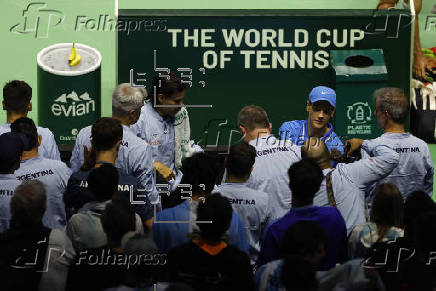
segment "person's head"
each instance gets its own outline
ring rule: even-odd
[[[211,223],[198,223],[198,227],[200,228],[200,234],[203,239],[208,241],[215,242],[220,241],[225,232],[229,229],[232,217],[232,207],[229,202],[227,198],[223,197],[220,193],[215,193],[206,197],[205,201],[202,203],[200,203],[197,209],[197,221],[211,221]]]
[[[35,124],[33,120],[27,117],[23,117],[15,120],[11,125],[11,132],[20,133],[25,135],[28,141],[28,146],[23,150],[25,151],[29,151],[33,149],[37,149],[41,142],[41,136],[38,135],[37,129]]]
[[[159,105],[172,106],[170,107],[154,107],[165,117],[174,117],[180,109],[183,104],[183,100],[187,87],[187,83],[182,83],[182,78],[171,72],[168,74],[169,78],[165,76],[154,76],[152,83],[152,88],[151,93],[149,97],[153,103],[154,106]]]
[[[392,227],[392,226],[400,228],[404,227],[403,226],[403,222],[404,204],[402,196],[398,188],[394,184],[388,183],[384,183],[386,184],[381,184],[376,187],[374,197],[372,203],[372,207],[370,215],[370,220],[378,225],[382,225]]]
[[[269,120],[266,111],[262,107],[254,105],[249,105],[242,108],[239,113],[237,122],[245,141],[249,141],[253,139],[257,139],[259,134],[264,133],[270,133],[272,129],[272,125]]]
[[[123,129],[120,121],[116,119],[107,117],[103,117],[94,123],[91,129],[91,149],[87,149],[90,151],[89,155],[85,155],[85,159],[84,163],[80,168],[83,172],[91,169],[95,166],[96,162],[97,155],[103,152],[108,152],[116,159],[123,136]]]
[[[108,240],[108,244],[112,247],[121,247],[121,241],[124,235],[130,231],[135,231],[135,225],[136,221],[135,212],[128,199],[117,197],[107,204],[103,213],[100,217],[103,229],[107,236]]]
[[[112,95],[112,115],[115,117],[126,119],[128,120],[129,124],[133,124],[137,122],[140,116],[142,106],[143,106],[145,98],[147,97],[147,91],[143,88],[132,88],[129,83],[122,83],[115,88]]]
[[[281,282],[284,286],[285,290],[290,291],[296,290],[301,291],[314,291],[318,290],[318,281],[316,277],[316,270],[310,263],[300,256],[288,256],[284,261],[280,277]]]
[[[88,188],[94,196],[95,200],[99,202],[103,202],[109,200],[117,194],[118,188],[118,180],[119,178],[117,169],[111,164],[104,164],[99,167],[92,170],[89,175],[87,179]]]
[[[377,226],[378,241],[382,241],[384,237],[391,227],[403,228],[404,205],[402,196],[398,188],[394,184],[388,183],[378,185],[375,190],[375,194],[372,203],[372,207],[370,215],[370,221],[376,224]]]
[[[10,202],[11,217],[11,225],[18,227],[21,226],[27,226],[41,223],[44,214],[46,209],[46,191],[44,185],[38,180],[25,180],[16,188]]]
[[[226,164],[227,171],[227,175],[242,179],[248,179],[254,165],[256,156],[256,151],[254,147],[244,142],[240,142],[231,146],[230,149],[229,154],[227,158],[227,166]]]
[[[118,151],[123,135],[123,129],[121,123],[117,120],[112,118],[104,117],[94,123],[91,130],[91,140],[93,147],[97,152],[102,151],[107,151],[114,150]]]
[[[406,199],[404,206],[404,224],[405,236],[412,237],[414,232],[414,221],[419,215],[427,212],[436,211],[436,204],[431,198],[428,194],[422,191],[415,191],[410,193]]]
[[[193,195],[202,195],[206,194],[211,193],[215,185],[217,175],[218,175],[215,158],[205,153],[197,153],[192,156],[185,159],[182,164],[182,168],[183,176],[180,184],[187,184],[192,186],[191,190]]]
[[[409,110],[409,102],[406,97],[403,90],[399,88],[387,87],[389,88],[382,88],[375,91],[374,94],[376,101],[376,107],[374,113],[377,119],[377,122],[380,128],[384,129],[392,123],[402,125],[406,122]]]
[[[336,94],[334,90],[330,88],[323,86],[320,86],[313,88],[309,95],[309,99],[306,105],[306,110],[308,113],[308,122],[312,128],[319,130],[326,128],[330,119],[334,115],[336,104]]]
[[[20,166],[21,157],[24,149],[28,147],[28,143],[27,139],[25,135],[11,132],[0,134],[0,174],[13,174]]]
[[[14,80],[7,83],[3,88],[3,109],[9,112],[22,115],[26,115],[28,111],[32,109],[31,99],[32,95],[32,89],[25,81]]]
[[[322,170],[314,160],[309,158],[304,158],[297,163],[292,164],[288,171],[289,180],[289,186],[292,192],[292,204],[295,206],[302,206],[314,203],[312,202],[315,195],[319,190],[321,184],[324,178]]]
[[[290,226],[286,231],[283,238],[281,248],[281,257],[292,256],[301,256],[315,268],[317,268],[325,255],[325,248],[327,236],[323,228],[322,228],[313,221],[298,221]]]
[[[436,268],[435,252],[436,242],[436,211],[430,211],[425,213],[424,213],[417,217],[414,222],[414,227],[415,231],[414,236],[414,243],[417,251],[418,259],[434,269]]]
[[[324,141],[317,137],[309,137],[304,143],[302,147],[301,148],[301,154],[302,158],[310,158],[317,162],[318,165],[323,168],[327,165],[330,166],[330,155],[327,147]]]

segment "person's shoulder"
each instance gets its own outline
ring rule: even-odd
[[[53,135],[52,131],[48,128],[43,127],[39,126],[37,126],[37,131],[39,135],[44,136],[53,136]]]
[[[128,148],[138,148],[143,150],[144,152],[148,147],[149,149],[149,144],[139,137],[133,132],[132,128],[123,128],[123,146],[125,146]]]
[[[41,164],[45,164],[50,166],[51,167],[58,169],[65,170],[69,171],[71,175],[71,169],[63,162],[62,161],[45,158],[42,158],[41,156]]]
[[[73,172],[70,177],[70,180],[86,180],[89,175],[91,171],[91,170],[86,171],[78,170],[80,171]]]
[[[409,132],[409,137],[412,142],[420,147],[428,148],[428,144],[423,140],[417,137],[410,133]]]
[[[339,211],[336,207],[328,206],[318,206],[316,212],[318,212],[321,218],[322,217],[326,217],[339,219],[340,217],[342,221],[343,220],[342,216]]]
[[[183,202],[173,207],[164,209],[160,211],[156,214],[156,218],[159,218],[163,220],[166,218],[170,218],[182,212],[187,212],[190,210],[186,208],[185,205],[186,202]]]
[[[52,245],[59,245],[63,246],[71,244],[71,242],[65,232],[59,229],[52,229],[50,233],[49,240],[49,244]]]
[[[81,139],[82,138],[84,137],[89,139],[91,135],[91,133],[92,125],[88,125],[90,126],[87,126],[81,129],[80,130],[77,135],[78,140],[80,136]]]
[[[302,128],[305,124],[308,121],[306,120],[291,120],[293,121],[289,121],[283,122],[280,128],[280,131],[286,130],[290,130],[294,131],[298,129],[298,130]]]

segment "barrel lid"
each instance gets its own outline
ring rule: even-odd
[[[68,76],[76,76],[86,74],[95,70],[101,66],[102,56],[98,50],[89,46],[75,42],[75,51],[82,56],[81,62],[76,66],[70,67],[68,63],[68,56],[72,47],[72,43],[59,43],[43,49],[37,54],[37,62],[39,67],[46,71],[55,75]]]

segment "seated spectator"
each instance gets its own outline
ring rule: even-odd
[[[118,121],[121,125],[121,141],[118,154],[114,162],[115,165],[123,175],[136,177],[140,188],[146,190],[142,193],[148,195],[149,200],[156,199],[158,195],[153,178],[153,151],[151,146],[136,136],[132,130],[131,125],[136,123],[140,115],[146,92],[144,88],[133,88],[127,83],[122,83],[115,88],[112,95],[112,118]],[[73,172],[78,171],[85,161],[85,146],[88,150],[91,148],[93,136],[92,126],[90,125],[80,130],[77,137],[70,161]]]
[[[50,228],[56,228],[65,231],[67,221],[64,202],[63,201],[63,194],[67,185],[68,180],[71,175],[71,170],[63,162],[46,158],[39,156],[38,149],[41,143],[41,136],[38,135],[37,129],[32,119],[25,117],[14,120],[10,127],[12,132],[24,134],[27,138],[29,142],[22,155],[20,167],[15,173],[16,178],[21,181],[32,179],[36,179],[42,182],[46,188],[47,198],[47,207],[43,219],[43,224]]]
[[[87,152],[87,159],[78,172],[73,173],[68,182],[67,188],[64,194],[64,199],[69,217],[75,213],[86,203],[93,201],[94,197],[87,188],[87,180],[90,173],[93,168],[97,168],[104,164],[110,164],[114,165],[118,155],[123,135],[123,129],[119,121],[111,118],[102,118],[94,123],[91,130],[92,138],[91,142],[92,146],[89,152]],[[138,180],[132,176],[128,176],[119,168],[117,168],[119,180],[118,189],[118,195],[129,200],[147,228],[151,229],[153,218],[153,208],[144,192],[140,195],[138,189]]]
[[[436,203],[423,191],[416,191],[407,196],[404,206],[404,237],[400,237],[393,241],[376,243],[372,246],[371,251],[368,255],[365,261],[365,267],[377,270],[380,274],[386,287],[386,291],[409,290],[431,290],[416,287],[419,282],[406,282],[404,273],[399,270],[411,270],[410,278],[417,275],[413,268],[407,267],[416,265],[416,268],[422,270],[425,274],[429,269],[422,268],[416,259],[423,260],[418,257],[417,244],[416,238],[417,234],[417,227],[422,226],[415,223],[420,215],[436,212]],[[434,232],[431,231],[432,227],[424,223],[425,228],[425,233],[428,235],[430,240]],[[409,284],[415,285],[415,287],[408,287]],[[430,221],[431,225],[435,221]]]
[[[340,261],[345,254],[346,240],[346,229],[344,220],[337,209],[329,206],[325,207],[313,206],[313,200],[315,195],[318,191],[323,179],[323,174],[321,169],[314,160],[306,158],[292,165],[288,172],[290,182],[288,182],[293,194],[292,199],[292,207],[286,215],[272,223],[267,229],[265,237],[262,243],[257,265],[259,266],[269,262],[280,258],[279,254],[280,246],[282,245],[283,237],[287,229],[296,222],[303,220],[313,221],[323,228],[327,234],[326,254],[325,258],[319,267],[320,270],[327,270],[335,266],[336,263]]]
[[[93,195],[95,200],[87,203],[80,209],[78,213],[73,215],[69,221],[67,227],[67,233],[73,244],[74,248],[78,251],[89,248],[96,248],[101,247],[107,244],[107,237],[103,229],[100,218],[106,206],[111,200],[117,196],[118,178],[118,173],[115,167],[110,164],[104,164],[97,168],[91,171],[88,177],[88,188]],[[139,233],[143,233],[142,223],[140,218],[136,213],[136,224],[135,231]],[[128,202],[126,199],[122,198]]]
[[[7,122],[0,126],[0,134],[6,133],[11,131],[10,126],[17,119],[28,116],[28,112],[32,110],[32,104],[31,100],[32,96],[32,89],[25,81],[14,80],[7,83],[3,88],[3,110],[6,110],[7,116]],[[38,148],[38,153],[40,157],[50,159],[61,160],[60,155],[53,133],[47,128],[37,126],[38,135],[41,136],[40,146]]]
[[[252,264],[256,262],[258,254],[260,250],[260,244],[264,231],[272,216],[268,194],[247,187],[247,181],[253,168],[256,156],[256,152],[253,146],[245,143],[239,143],[231,146],[229,154],[227,158],[226,175],[225,181],[213,191],[218,192],[225,197],[229,199],[233,209],[239,216],[245,225],[248,240],[250,245],[249,254]]]
[[[197,211],[197,219],[206,222],[198,224],[200,231],[200,236],[171,250],[168,255],[168,263],[167,267],[169,274],[170,281],[183,282],[191,286],[196,290],[253,290],[253,277],[249,259],[247,255],[236,247],[229,245],[223,240],[223,236],[229,227],[232,219],[232,208],[227,199],[218,194],[213,194],[205,198],[205,202],[199,205]],[[205,223],[210,220],[211,223]]]
[[[15,188],[21,183],[15,177],[14,173],[20,166],[20,162],[24,147],[28,144],[27,138],[21,134],[12,133],[8,132],[0,135],[0,234],[9,228],[10,216],[10,199],[14,193]]]
[[[215,169],[215,159],[204,153],[198,153],[188,158],[183,161],[183,167],[184,172],[182,180],[179,186],[185,188],[182,192],[189,194],[189,196],[183,198],[185,201],[174,207],[165,209],[157,213],[153,226],[153,238],[157,244],[160,252],[165,253],[172,248],[189,241],[189,234],[198,232],[199,228],[197,222],[197,207],[212,191],[216,180],[217,172]],[[237,247],[248,254],[248,245],[245,228],[241,220],[237,214],[233,212],[232,219],[228,230],[229,244]],[[171,223],[165,222],[170,220]]]
[[[283,237],[280,254],[280,259],[268,263],[260,267],[255,276],[256,290],[279,290],[284,287],[287,290],[296,290],[317,290],[318,283],[315,276],[315,272],[325,255],[325,248],[327,236],[323,228],[311,221],[298,221],[289,227],[286,231]]]
[[[357,226],[353,229],[348,239],[348,251],[350,259],[358,257],[363,258],[368,249],[375,243],[378,242],[390,241],[403,236],[403,199],[401,194],[395,185],[387,183],[388,184],[380,184],[376,189],[371,211],[370,216],[370,222],[365,223]]]
[[[42,219],[45,211],[47,198],[45,188],[39,180],[27,180],[17,187],[10,201],[10,207],[12,216],[10,228],[0,236],[0,275],[2,279],[2,290],[64,290],[67,277],[68,270],[75,256],[74,250],[68,237],[61,230],[47,228],[43,223]]]
[[[324,142],[317,138],[309,138],[302,147],[302,157],[313,158],[323,170],[324,179],[314,199],[314,204],[318,206],[335,206],[341,213],[347,225],[347,233],[350,233],[354,226],[361,224],[366,222],[365,191],[368,186],[389,174],[398,164],[399,155],[387,146],[380,145],[372,148],[367,147],[367,142],[365,141],[364,146],[371,154],[371,158],[362,159],[352,163],[338,163],[334,169],[331,166],[330,156],[327,148]]]
[[[103,230],[107,237],[107,243],[97,248],[87,248],[80,251],[70,272],[68,278],[67,290],[103,290],[107,288],[113,288],[121,285],[125,285],[127,281],[127,272],[130,268],[141,263],[142,258],[135,255],[131,256],[126,254],[122,246],[122,242],[125,238],[126,234],[135,230],[135,213],[129,202],[121,198],[115,198],[112,202],[106,203],[105,208],[100,217],[101,223]],[[96,264],[96,258],[100,263]],[[144,253],[143,257],[149,254]],[[155,253],[155,249],[150,251]]]

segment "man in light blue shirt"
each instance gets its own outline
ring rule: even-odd
[[[141,108],[141,114],[137,123],[131,126],[136,135],[149,144],[153,149],[153,161],[158,164],[156,168],[159,174],[157,178],[157,183],[161,184],[169,181],[174,178],[175,180],[171,186],[173,189],[177,185],[181,178],[182,174],[175,166],[175,140],[174,117],[183,105],[183,100],[187,86],[182,81],[180,77],[170,72],[168,80],[165,76],[157,76],[153,79],[150,100]]]
[[[306,106],[306,110],[308,113],[308,120],[297,120],[284,122],[279,129],[279,135],[281,140],[290,140],[294,143],[300,146],[310,137],[320,137],[325,143],[330,151],[336,149],[344,154],[343,143],[333,130],[333,126],[329,121],[334,115],[336,104],[336,94],[333,89],[323,86],[319,86],[314,88],[313,88],[309,95],[309,99]]]
[[[314,205],[323,206],[334,206],[338,208],[346,223],[348,234],[352,231],[353,227],[366,221],[365,196],[365,191],[368,186],[386,177],[398,165],[399,155],[394,151],[385,145],[375,145],[370,141],[364,141],[362,146],[371,156],[352,163],[338,163],[335,169],[332,168],[328,150],[324,142],[318,138],[311,138],[306,141],[301,150],[302,157],[313,158],[323,170],[324,178],[320,187],[314,198]]]
[[[38,155],[38,147],[42,139],[38,136],[35,124],[31,119],[25,117],[18,119],[11,124],[11,131],[17,133],[22,133],[27,137],[29,144],[22,154],[20,168],[15,173],[16,179],[20,181],[37,179],[44,184],[47,194],[47,209],[43,217],[43,221],[44,225],[50,228],[55,229],[65,230],[67,222],[66,219],[65,206],[63,200],[63,196],[71,171],[63,162],[55,160],[43,158]]]
[[[404,127],[409,111],[409,102],[402,89],[396,88],[382,88],[377,90],[374,94],[376,98],[376,108],[374,112],[376,116],[378,125],[385,132],[379,137],[367,142],[367,147],[374,148],[379,145],[384,145],[388,146],[399,154],[399,162],[397,167],[386,177],[378,181],[367,189],[367,201],[371,202],[375,188],[378,184],[391,183],[397,186],[405,200],[411,192],[418,190],[426,192],[431,198],[433,191],[433,179],[434,171],[432,158],[427,144],[422,140],[405,131]],[[361,146],[363,142],[361,139],[353,139],[349,141],[350,145],[350,152],[361,148],[362,157],[368,156],[367,148]]]
[[[264,231],[272,216],[269,202],[269,198],[267,193],[255,190],[248,187],[246,183],[254,166],[256,155],[256,151],[254,147],[245,143],[239,143],[231,146],[226,165],[226,178],[224,183],[214,189],[214,192],[219,192],[223,196],[227,198],[232,206],[233,210],[237,213],[245,225],[250,248],[249,253],[250,259],[253,265],[256,261],[260,250],[260,244]]]
[[[10,200],[13,195],[16,188],[20,183],[15,177],[14,173],[20,166],[20,160],[25,146],[27,146],[28,142],[26,137],[20,134],[12,133],[8,132],[0,135],[0,233],[2,233],[8,229],[9,229],[9,223],[11,218],[10,207]]]
[[[124,174],[133,176],[138,179],[140,187],[145,190],[143,194],[147,194],[151,203],[156,204],[158,200],[158,193],[156,189],[153,177],[153,164],[152,147],[137,136],[131,129],[130,125],[135,123],[139,117],[146,93],[145,91],[137,88],[133,88],[127,83],[122,83],[114,91],[112,97],[112,118],[119,120],[123,127],[123,137],[115,164]],[[84,161],[84,147],[91,148],[91,125],[80,130],[75,143],[70,161],[73,172],[78,172]]]
[[[238,116],[238,124],[243,136],[244,141],[255,147],[256,151],[256,158],[251,175],[247,182],[247,186],[253,189],[264,192],[268,194],[273,219],[282,217],[291,207],[291,200],[292,194],[289,185],[289,177],[286,173],[292,164],[300,160],[301,156],[301,152],[300,147],[296,146],[290,141],[277,140],[271,133],[272,124],[269,121],[267,114],[263,108],[254,105],[250,105],[241,109]]]
[[[14,80],[6,84],[3,89],[3,109],[7,111],[7,122],[0,126],[0,134],[7,132],[10,132],[10,125],[17,119],[23,117],[27,117],[28,112],[32,110],[32,104],[31,100],[32,94],[32,89],[26,82]],[[48,159],[61,160],[59,151],[52,132],[47,128],[37,126],[38,135],[41,135],[41,144],[38,150],[40,156]]]

